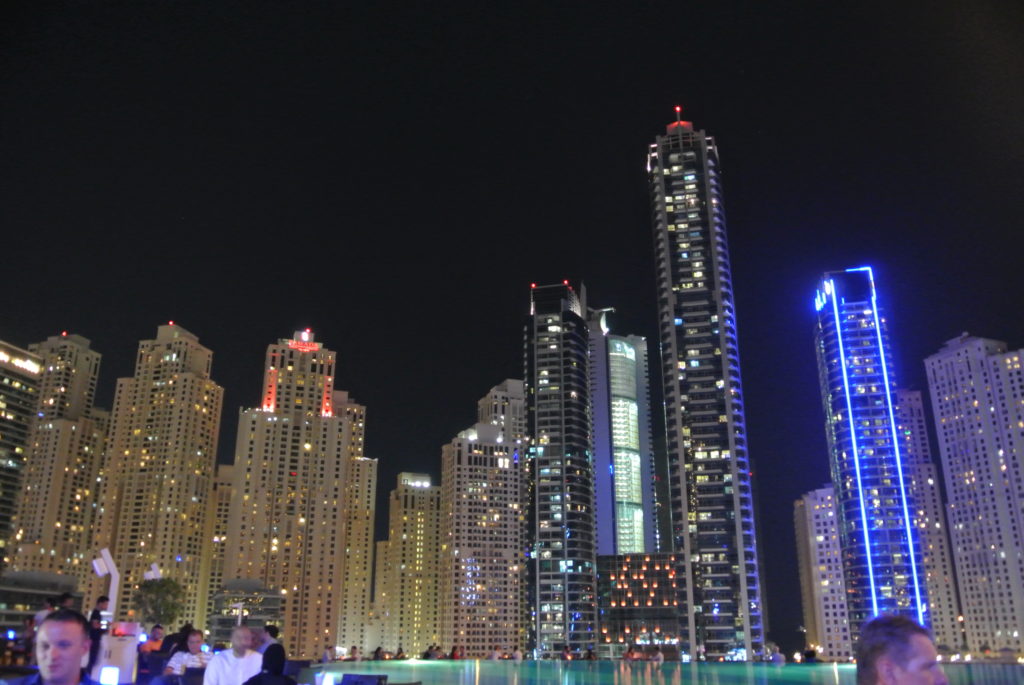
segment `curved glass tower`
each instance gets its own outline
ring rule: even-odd
[[[927,600],[919,546],[916,541],[909,490],[910,480],[900,449],[894,402],[892,359],[885,319],[880,315],[871,267],[861,267],[824,274],[815,297],[817,320],[815,340],[833,483],[835,490],[852,638],[855,642],[862,624],[878,614],[902,614],[928,625]]]
[[[557,658],[565,646],[576,653],[593,647],[596,636],[596,555],[591,408],[588,374],[589,369],[588,330],[584,288],[577,291],[567,283],[532,288],[530,316],[525,329],[526,403],[530,440],[527,465],[530,482],[528,573],[528,604],[531,612],[529,644],[538,658]]]

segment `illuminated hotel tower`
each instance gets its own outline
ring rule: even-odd
[[[103,471],[100,502],[98,548],[108,546],[121,573],[121,588],[116,606],[118,618],[133,610],[132,593],[152,564],[157,564],[165,577],[178,581],[186,591],[182,615],[190,618],[195,625],[205,625],[208,587],[206,576],[210,546],[206,537],[208,505],[213,480],[223,391],[210,377],[213,352],[199,344],[198,337],[181,327],[171,323],[159,326],[156,339],[140,341],[134,377],[118,379],[111,419],[108,455]]]
[[[826,486],[805,494],[795,502],[794,515],[803,620],[807,648],[814,649],[824,661],[845,661],[853,656],[850,622],[846,601],[846,591],[843,570],[843,556],[839,537],[839,527],[833,486]]]
[[[891,353],[885,319],[880,313],[871,267],[825,273],[815,296],[817,321],[815,342],[840,537],[852,638],[856,641],[861,626],[871,618],[882,613],[906,615],[925,625],[930,624],[922,559],[913,522],[914,509],[910,492],[910,475],[903,455],[897,429]]]
[[[665,413],[673,549],[684,561],[676,580],[680,584],[681,650],[693,658],[751,658],[763,649],[764,631],[752,491],[734,305],[717,148],[711,136],[678,119],[650,146],[647,165],[651,193]]]
[[[432,485],[430,475],[404,472],[399,474],[396,488],[391,492],[389,504],[389,539],[377,545],[376,605],[383,623],[383,647],[395,653],[400,646],[407,654],[418,656],[430,646],[442,642],[440,634],[440,539],[440,487]]]
[[[334,389],[336,354],[322,346],[308,329],[267,347],[261,407],[241,411],[235,454],[234,495],[230,514],[226,578],[253,578],[282,594],[283,632],[288,653],[307,659],[317,657],[336,643],[345,556],[343,510],[351,434],[351,421],[335,411],[338,394]]]
[[[524,455],[522,451],[525,434],[525,397],[523,381],[509,379],[492,389],[478,404],[478,423],[459,434],[442,448],[441,512],[442,516],[441,610],[442,616],[441,644],[463,646],[468,658],[484,658],[496,645],[508,651],[524,645],[525,629],[522,610],[524,565],[523,540],[525,509],[522,504]]]
[[[371,585],[375,549],[374,538],[378,464],[378,460],[364,456],[364,442],[366,407],[349,400],[347,393],[340,393],[335,404],[335,412],[348,418],[351,424],[352,435],[348,448],[348,458],[342,517],[345,546],[345,557],[342,571],[341,606],[336,647],[347,649],[354,645],[366,650],[371,606]]]
[[[932,632],[937,646],[956,652],[964,646],[964,632],[959,591],[950,548],[949,530],[936,467],[932,459],[921,391],[897,389],[895,393],[897,429],[900,436],[902,453],[910,478],[910,488],[914,505],[913,519],[917,529],[926,581]]]
[[[1024,453],[1024,349],[1010,350],[1005,342],[962,334],[925,360],[947,497],[955,569],[960,585],[968,648],[975,652],[989,648],[994,654],[1006,649],[1019,654],[1024,647]]]
[[[42,571],[72,575],[78,579],[78,587],[83,589],[92,574],[90,551],[97,502],[96,489],[109,421],[109,413],[92,407],[102,355],[90,348],[90,342],[81,336],[64,333],[28,347],[42,359],[37,417],[30,432],[21,496],[16,517],[11,564],[13,570]]]
[[[28,351],[0,341],[0,548],[5,565],[10,559],[10,548],[8,544],[13,533],[12,526],[23,483],[22,478],[32,427],[38,410],[40,381],[43,359]]]
[[[539,658],[556,658],[567,644],[573,652],[590,648],[596,643],[596,539],[594,505],[594,481],[588,367],[588,330],[584,289],[577,291],[567,283],[532,288],[530,317],[526,326],[526,397],[530,444],[528,453],[531,482],[530,510],[527,521],[529,533],[529,565],[528,604],[533,613],[529,645]]]
[[[629,554],[658,551],[653,455],[651,437],[649,382],[646,339],[639,336],[625,336],[610,334],[607,322],[608,309],[592,312],[590,320],[590,370],[593,417],[598,554]]]

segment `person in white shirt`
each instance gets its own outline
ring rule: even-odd
[[[649,657],[649,661],[657,663],[664,663],[665,657],[661,650],[660,646],[655,646],[655,650]]]
[[[517,645],[514,650],[511,657],[512,661],[517,662],[523,662],[523,653]]]
[[[204,675],[203,685],[241,685],[250,678],[260,673],[262,666],[262,655],[251,648],[252,638],[250,629],[245,626],[238,626],[232,631],[231,640],[231,648],[219,652],[210,660]]]
[[[171,657],[166,666],[164,675],[184,675],[186,668],[206,668],[214,656],[202,651],[203,639],[203,633],[199,630],[192,630],[187,637],[187,649],[176,651]]]
[[[502,659],[502,654],[500,648],[496,645],[491,652],[487,655],[487,660],[496,661]]]

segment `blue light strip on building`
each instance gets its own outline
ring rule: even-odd
[[[910,517],[902,468],[902,460],[899,448],[899,440],[896,430],[896,422],[894,414],[890,382],[888,376],[880,323],[878,313],[877,297],[871,267],[864,267],[858,270],[864,270],[868,272],[871,290],[871,302],[886,395],[886,399],[900,488],[900,498],[902,506],[907,537],[907,544],[911,565],[918,622],[924,625],[924,612],[920,592],[920,587],[914,551],[914,539],[910,522]]]
[[[826,284],[826,293],[830,294],[832,300],[837,340],[839,345],[840,363],[843,375],[843,382],[850,428],[853,453],[857,482],[858,498],[860,507],[865,550],[867,558],[868,573],[871,592],[872,609],[874,616],[878,614],[878,603],[874,575],[874,567],[869,539],[869,533],[860,466],[859,461],[859,452],[854,421],[843,339],[842,321],[839,313],[838,302],[838,295],[836,291],[834,280],[830,279]]]

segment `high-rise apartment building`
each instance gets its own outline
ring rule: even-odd
[[[964,646],[964,633],[959,590],[954,568],[944,505],[937,472],[932,456],[921,392],[897,388],[895,394],[897,427],[901,442],[901,450],[910,478],[910,489],[914,505],[913,518],[918,533],[925,575],[932,631],[936,644],[945,651],[957,651]]]
[[[368,646],[368,624],[371,608],[372,573],[374,566],[374,539],[378,459],[359,456],[350,458],[345,493],[345,504],[342,514],[345,544],[345,554],[341,593],[341,612],[336,646],[347,649],[354,644],[364,651]]]
[[[121,574],[121,587],[116,604],[117,617],[126,616],[134,609],[132,594],[152,564],[157,564],[164,577],[178,581],[186,591],[182,616],[196,625],[204,625],[208,606],[208,571],[210,546],[206,536],[209,498],[212,486],[224,389],[211,379],[212,352],[200,344],[197,337],[180,326],[170,323],[159,326],[155,339],[140,341],[134,376],[118,379],[111,417],[107,456],[101,477],[99,527],[95,548],[109,547]]]
[[[1005,342],[965,335],[949,341],[925,361],[946,489],[954,563],[960,586],[968,648],[973,651],[1009,649],[1019,654],[1024,648],[1024,463],[1024,350],[1008,350]]]
[[[807,493],[794,503],[794,518],[797,546],[797,555],[806,646],[815,650],[822,659],[828,661],[847,661],[854,655],[843,570],[843,555],[840,543],[839,524],[833,487],[826,486]]]
[[[37,413],[30,431],[20,498],[15,522],[11,566],[14,570],[51,572],[74,576],[80,589],[85,586],[92,573],[90,553],[97,502],[97,481],[103,457],[110,414],[93,406],[101,355],[90,348],[90,342],[81,336],[65,333],[30,346],[30,351],[42,358]]]
[[[229,543],[230,518],[234,479],[234,466],[225,464],[216,465],[211,495],[208,500],[209,506],[207,517],[208,528],[206,536],[211,545],[209,569],[208,595],[211,606],[215,597],[224,587],[227,556],[230,552]]]
[[[523,613],[525,557],[523,536],[526,510],[522,503],[525,435],[525,394],[523,381],[509,379],[492,389],[478,404],[478,423],[459,434],[442,448],[441,512],[442,516],[441,575],[441,644],[462,646],[467,656],[483,658],[496,646],[509,651],[524,644],[526,629]]]
[[[13,532],[12,523],[21,494],[22,480],[27,450],[30,443],[30,432],[36,417],[39,400],[39,388],[43,359],[34,354],[0,340],[0,551],[4,566],[10,561],[9,543]]]
[[[378,544],[375,585],[376,607],[382,622],[382,646],[395,653],[400,648],[408,654],[416,656],[422,653],[430,646],[440,643],[441,534],[440,525],[440,487],[432,485],[429,474],[403,472],[399,474],[397,486],[391,493],[389,503],[389,536],[387,541]]]
[[[907,615],[922,624],[930,625],[925,577],[913,516],[915,510],[910,491],[910,477],[897,430],[892,359],[886,321],[879,308],[871,267],[825,273],[816,294],[817,325],[815,329],[815,344],[839,530],[852,638],[856,641],[861,625],[880,613]]]
[[[680,591],[681,648],[685,655],[695,658],[749,659],[763,650],[764,630],[758,556],[734,302],[717,147],[712,137],[683,121],[676,121],[650,146],[647,165],[651,197],[659,318],[661,369],[664,394],[672,547],[682,564],[676,580]]]
[[[655,552],[659,549],[655,500],[654,460],[651,435],[650,392],[646,339],[636,335],[624,336],[611,334],[607,321],[608,309],[591,312],[590,322],[590,382],[593,411],[594,459],[598,554],[639,554]]]
[[[528,517],[529,553],[528,605],[533,613],[529,641],[538,658],[556,658],[567,645],[573,652],[592,648],[596,640],[596,542],[588,343],[589,339],[584,288],[577,291],[567,283],[531,288],[531,307],[525,333],[527,411],[530,440],[528,455],[531,497]]]
[[[253,578],[282,594],[283,631],[288,653],[304,659],[319,657],[325,648],[336,646],[336,627],[340,618],[345,546],[343,515],[352,432],[350,419],[336,411],[336,404],[343,400],[335,390],[336,354],[317,341],[309,329],[295,333],[292,339],[282,339],[267,348],[261,406],[241,412],[235,453],[234,494],[228,531],[227,578]]]

